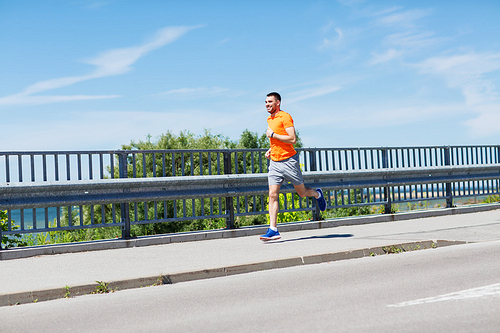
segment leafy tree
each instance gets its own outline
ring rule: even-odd
[[[203,135],[197,136],[189,131],[181,131],[178,136],[169,131],[159,136],[156,141],[151,141],[152,136],[148,134],[146,141],[131,141],[130,144],[126,144],[122,145],[122,149],[127,150],[147,150],[188,149],[231,149],[236,148],[237,143],[232,141],[228,138],[220,134],[216,135],[212,134],[209,129],[205,129]]]
[[[258,149],[269,148],[270,144],[269,140],[264,132],[259,138],[259,136],[257,132],[252,132],[247,129],[245,129],[241,135],[240,138],[238,145],[238,148],[251,149]]]
[[[192,154],[187,152],[177,152],[170,158],[165,158],[159,154],[155,155],[151,153],[139,154],[135,157],[129,156],[128,160],[127,171],[130,178],[137,176],[154,177],[188,175],[192,174],[199,175],[208,174],[210,169],[215,170],[223,165],[222,155],[203,153]],[[146,141],[133,141],[127,145],[122,145],[123,150],[155,150],[212,149],[235,149],[238,144],[221,135],[214,135],[209,130],[205,130],[203,135],[197,136],[188,131],[181,131],[178,136],[169,131],[159,136],[154,142],[149,134]],[[130,205],[130,217],[139,221],[144,221],[156,219],[166,219],[181,216],[185,210],[188,214],[200,216],[210,214],[210,206],[215,211],[219,211],[224,201],[205,199],[181,200],[159,202],[143,202]],[[218,228],[225,227],[225,219],[206,219],[200,220],[194,219],[187,221],[179,221],[164,223],[144,224],[132,227],[131,231],[133,235],[146,235]],[[119,170],[115,167],[115,177],[119,177]]]
[[[4,235],[2,233],[2,240],[1,238],[2,245],[8,248],[13,247],[22,246],[26,246],[26,244],[22,239],[22,238],[21,234],[14,234],[10,236]],[[2,210],[0,210],[0,218],[1,230],[4,231],[8,231],[8,219],[7,212]],[[15,230],[19,229],[19,226],[15,225],[13,220],[12,222],[11,220],[11,230]]]

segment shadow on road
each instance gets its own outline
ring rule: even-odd
[[[355,235],[351,234],[329,234],[331,235],[313,236],[305,237],[290,239],[284,239],[286,240],[281,239],[276,241],[272,241],[264,242],[269,244],[274,243],[281,243],[288,242],[305,240],[318,239],[322,239],[341,238],[345,238],[352,237]]]

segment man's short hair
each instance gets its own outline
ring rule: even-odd
[[[281,102],[281,97],[279,93],[275,92],[270,92],[272,93],[267,94],[267,97],[273,96],[276,99]]]

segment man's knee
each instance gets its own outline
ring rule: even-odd
[[[269,200],[272,201],[276,201],[278,200],[279,194],[280,186],[270,186],[269,191]]]
[[[269,193],[269,200],[272,201],[277,201],[279,196],[279,192],[271,191]]]

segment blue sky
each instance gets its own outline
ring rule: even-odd
[[[282,94],[282,109],[292,114],[301,137],[306,147],[346,147],[500,144],[500,19],[500,2],[496,0],[460,1],[259,1],[100,1],[88,0],[48,1],[0,0],[0,112],[2,121],[0,151],[29,150],[75,150],[116,149],[132,140],[145,140],[148,134],[155,137],[170,130],[175,133],[185,129],[200,135],[205,128],[236,140],[244,129],[260,133],[266,130],[265,94],[273,90]]]

